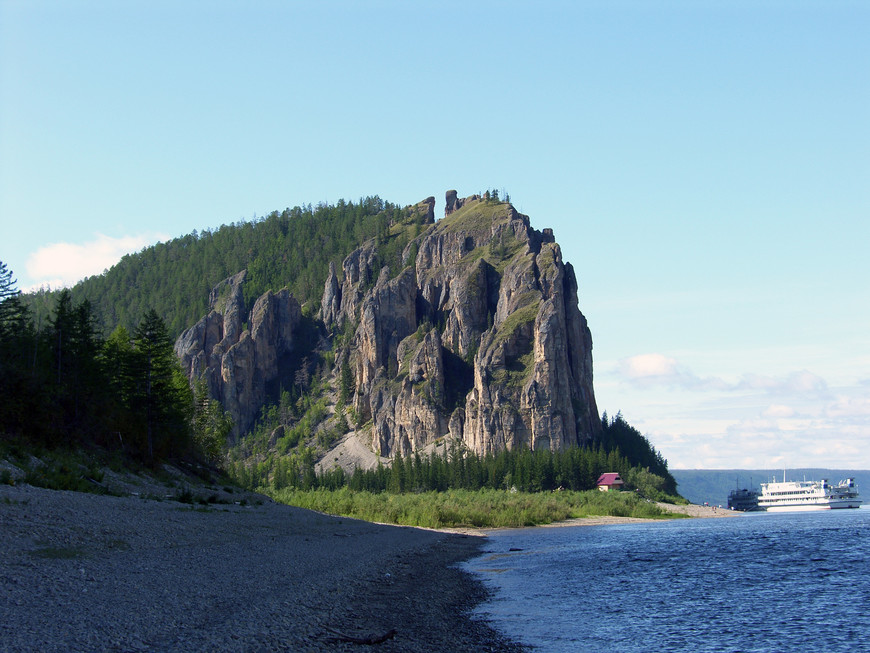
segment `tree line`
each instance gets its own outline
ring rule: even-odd
[[[10,270],[0,261],[0,437],[18,439],[50,448],[92,446],[119,451],[149,463],[193,453],[216,459],[222,452],[222,441],[231,426],[217,402],[208,399],[202,386],[193,392],[177,361],[166,324],[153,308],[147,310],[132,332],[120,325],[103,340],[90,300],[74,301],[70,290],[61,291],[51,314],[40,326],[35,324],[28,305],[23,302]]]
[[[395,264],[410,235],[417,235],[421,230],[393,234],[391,226],[412,216],[409,211],[374,196],[351,202],[341,200],[333,205],[299,206],[249,221],[241,221],[176,238],[125,256],[109,270],[81,281],[69,291],[74,302],[88,300],[99,329],[108,334],[119,324],[132,332],[148,310],[152,309],[165,321],[170,337],[174,339],[207,313],[209,292],[219,282],[242,270],[248,271],[244,292],[248,311],[262,293],[287,286],[301,304],[320,301],[331,261],[339,271],[345,257],[366,240],[377,237],[383,264]],[[46,289],[22,296],[38,325],[49,319],[61,291]],[[419,225],[423,215],[413,215]]]
[[[594,446],[569,448],[561,451],[521,449],[508,450],[482,455],[453,446],[425,455],[415,453],[395,457],[389,465],[366,470],[357,468],[350,474],[338,468],[317,475],[312,448],[303,447],[284,456],[272,456],[252,465],[249,458],[238,458],[230,463],[230,473],[244,486],[278,491],[287,488],[310,490],[321,488],[332,490],[347,487],[352,490],[376,493],[388,492],[397,494],[435,491],[496,489],[526,492],[547,492],[561,489],[580,491],[594,489],[601,473],[617,471],[628,485],[651,499],[676,495],[676,481],[666,468],[666,463],[640,434],[619,415],[611,421],[604,415],[605,439]],[[638,456],[639,449],[648,449],[665,467],[646,465],[643,456]],[[632,446],[632,455],[625,455],[617,443]]]

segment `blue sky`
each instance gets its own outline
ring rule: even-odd
[[[552,227],[580,282],[580,305],[593,333],[598,408],[622,415],[648,436],[674,468],[748,468],[816,466],[870,468],[870,71],[870,4],[863,2],[143,2],[0,1],[0,253],[23,287],[70,283],[111,266],[124,253],[169,238],[297,205],[374,195],[406,205],[455,187],[464,196],[489,188],[505,189],[537,228]]]

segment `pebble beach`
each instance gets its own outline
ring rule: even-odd
[[[486,596],[483,587],[455,565],[477,554],[485,542],[483,537],[376,524],[324,515],[263,500],[262,505],[195,507],[175,501],[85,494],[18,485],[0,487],[0,651],[356,651],[365,650],[392,651],[521,651],[520,647],[505,641],[483,622],[469,619],[469,610]]]

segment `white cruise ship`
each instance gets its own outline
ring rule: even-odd
[[[783,482],[761,483],[761,492],[758,498],[758,509],[772,512],[781,511],[820,510],[846,508],[858,508],[862,502],[858,494],[854,479],[850,478],[833,485],[826,480],[816,481],[786,481],[783,474]]]

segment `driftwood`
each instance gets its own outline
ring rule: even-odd
[[[355,637],[327,627],[326,629],[331,632],[336,636],[329,639],[364,645],[370,645],[379,644],[393,638],[398,632],[396,629],[392,629],[383,635],[366,637]]]

